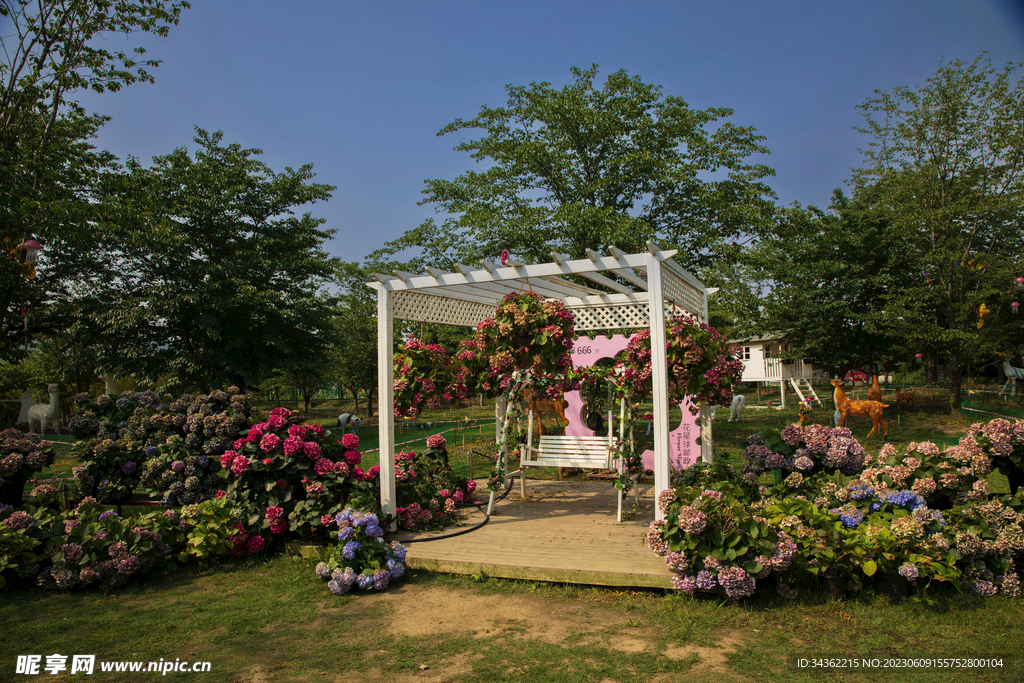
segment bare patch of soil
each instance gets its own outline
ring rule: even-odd
[[[411,587],[404,595],[386,593],[382,597],[389,601],[393,610],[391,629],[393,633],[416,637],[445,633],[487,638],[510,633],[554,644],[560,643],[570,636],[597,634],[609,628],[624,625],[629,617],[617,612],[595,608],[585,602],[567,609],[564,602],[555,602],[541,597],[521,596],[482,595],[468,590],[448,589],[435,589],[420,591]]]

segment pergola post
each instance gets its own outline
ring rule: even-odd
[[[712,435],[712,422],[711,418],[710,407],[706,402],[701,402],[700,408],[701,460],[706,463],[713,463]],[[709,295],[713,292],[718,292],[718,287],[711,290],[705,289],[703,293],[703,306],[701,322],[709,325]]]
[[[649,294],[649,310],[652,374],[654,447],[655,501],[670,485],[669,448],[669,406],[667,394],[667,362],[665,317],[661,262],[656,253],[649,253],[647,266]],[[665,517],[656,503],[655,508],[655,519],[660,520]]]
[[[397,503],[395,478],[394,437],[393,322],[390,300],[392,294],[386,285],[380,283],[376,287],[378,294],[378,376],[379,446],[380,484],[382,511],[384,515],[396,515]]]

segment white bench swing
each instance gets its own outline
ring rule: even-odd
[[[612,410],[607,413],[608,436],[568,436],[539,434],[537,447],[533,445],[534,417],[532,410],[528,412],[527,427],[527,442],[520,450],[520,471],[510,474],[519,476],[521,497],[526,497],[526,468],[537,467],[600,469],[621,474],[623,465],[616,446],[613,416]],[[622,522],[623,491],[617,488],[617,521]],[[625,402],[623,398],[620,403],[619,440],[623,438]],[[634,501],[639,502],[639,493],[634,476],[633,485]]]

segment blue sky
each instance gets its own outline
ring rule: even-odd
[[[165,61],[154,73],[157,83],[136,85],[114,94],[85,93],[79,98],[88,110],[113,116],[96,143],[123,158],[131,153],[144,161],[182,146],[194,149],[193,126],[224,131],[225,141],[265,150],[262,159],[276,171],[312,162],[319,182],[338,186],[331,201],[307,208],[338,232],[327,248],[332,254],[353,262],[434,214],[432,206],[417,206],[426,178],[452,178],[475,166],[467,154],[451,151],[460,138],[435,134],[454,118],[472,118],[482,105],[504,105],[506,85],[548,81],[558,88],[571,80],[570,67],[600,64],[599,85],[609,73],[623,68],[697,108],[727,107],[736,111],[729,121],[758,128],[772,154],[760,160],[777,170],[770,183],[783,203],[827,205],[832,191],[847,180],[867,140],[851,128],[861,123],[856,107],[875,91],[922,84],[937,68],[940,59],[970,61],[986,50],[995,65],[1024,60],[1024,6],[1019,0],[797,1],[669,1],[511,2],[414,1],[358,3],[327,0],[194,0],[168,38],[108,37],[111,49],[143,42],[150,57]]]

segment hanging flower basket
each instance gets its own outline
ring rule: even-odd
[[[696,411],[699,403],[704,401],[711,405],[729,405],[732,399],[732,389],[740,380],[743,364],[736,358],[725,337],[709,326],[698,322],[686,315],[666,320],[667,342],[668,393],[670,402],[677,403],[689,396],[692,402],[691,411]],[[650,331],[646,329],[638,332],[627,345],[624,362],[626,378],[639,393],[650,393],[652,384],[651,348]]]
[[[394,360],[394,410],[397,417],[415,417],[425,408],[435,409],[468,396],[467,379],[470,372],[464,362],[447,354],[442,346],[435,344],[427,344],[411,338],[404,346],[400,345]]]
[[[561,301],[545,300],[535,292],[508,293],[496,308],[494,316],[479,323],[474,339],[464,344],[460,359],[475,369],[474,383],[481,393],[490,397],[498,396],[508,385],[514,370],[529,370],[536,376],[563,376],[571,365],[574,331],[574,316]]]

